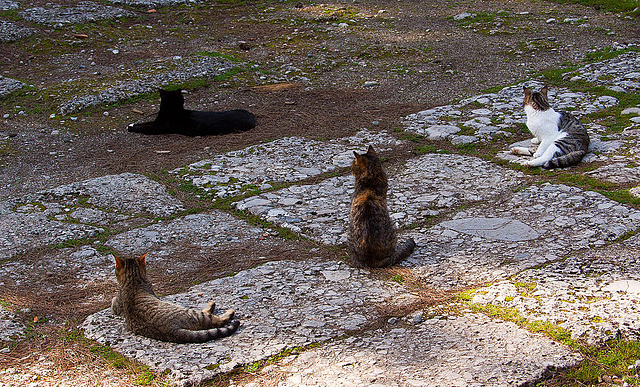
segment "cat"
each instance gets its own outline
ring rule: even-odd
[[[589,136],[584,126],[570,113],[562,111],[556,112],[548,103],[548,87],[544,86],[539,92],[533,92],[528,88],[524,86],[524,107],[527,117],[526,125],[535,138],[531,140],[533,144],[539,143],[537,150],[533,154],[534,159],[525,161],[523,165],[534,167],[542,166],[547,169],[568,167],[579,163],[587,152],[590,144]],[[513,154],[531,156],[531,150],[525,147],[514,147],[510,149]]]
[[[211,301],[205,310],[190,309],[161,300],[156,295],[146,274],[145,254],[136,259],[122,259],[115,257],[115,265],[116,277],[120,287],[118,294],[112,300],[111,309],[114,315],[123,316],[127,327],[135,334],[159,340],[178,343],[200,343],[219,338],[229,336],[237,330],[240,324],[239,320],[234,318],[234,311],[230,309],[220,316],[213,314],[215,306]]]
[[[158,114],[154,121],[128,125],[128,131],[151,135],[160,134],[180,134],[188,136],[218,135],[250,130],[256,126],[255,116],[249,111],[240,109],[218,112],[196,111],[184,109],[184,98],[182,94],[182,90],[168,91],[160,89],[161,102]]]
[[[348,247],[350,255],[357,266],[376,268],[386,267],[397,263],[408,257],[413,251],[416,246],[414,240],[410,238],[402,244],[397,244],[396,230],[387,210],[387,198],[388,180],[381,161],[371,144],[365,154],[360,154],[354,151],[355,158],[350,167],[355,178],[355,189],[351,198],[350,219],[348,238]]]

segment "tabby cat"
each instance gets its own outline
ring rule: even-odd
[[[541,166],[545,168],[567,167],[579,163],[588,151],[590,141],[589,136],[584,126],[570,113],[562,111],[557,112],[549,105],[547,93],[549,89],[545,86],[538,92],[533,92],[528,88],[524,86],[524,107],[527,117],[527,127],[535,137],[531,142],[539,145],[533,156],[533,160],[527,160],[522,164],[533,167]],[[532,156],[530,149],[523,147],[513,147],[510,151],[514,154]]]
[[[368,151],[364,154],[360,154],[354,151],[355,158],[350,168],[355,177],[355,189],[352,196],[348,240],[348,248],[355,265],[376,268],[389,266],[397,263],[411,255],[415,247],[415,241],[410,238],[402,244],[397,244],[396,230],[387,210],[387,198],[388,180],[380,159],[373,147],[369,146]]]
[[[234,311],[230,309],[220,316],[213,314],[215,306],[212,301],[205,310],[190,309],[158,299],[146,274],[145,255],[136,259],[120,259],[115,257],[116,275],[120,288],[117,296],[112,299],[111,311],[116,315],[124,317],[126,324],[133,333],[159,340],[180,343],[199,343],[231,335],[238,329],[240,322],[234,318]]]
[[[256,126],[255,116],[249,111],[240,109],[220,112],[196,111],[184,109],[184,98],[180,89],[173,91],[159,90],[161,98],[159,113],[154,121],[129,125],[128,131],[151,135],[160,134],[179,134],[190,136],[218,135],[249,130]]]

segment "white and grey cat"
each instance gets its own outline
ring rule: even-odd
[[[524,161],[523,165],[534,167],[542,167],[547,169],[567,167],[579,163],[587,152],[590,142],[589,136],[584,126],[570,113],[562,111],[556,112],[548,103],[548,87],[544,86],[538,93],[524,86],[524,107],[527,117],[526,125],[534,137],[531,142],[539,145],[536,151],[532,154],[530,149],[525,147],[511,147],[511,152],[518,155],[533,156],[533,159]]]

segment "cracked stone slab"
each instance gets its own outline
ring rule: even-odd
[[[466,314],[458,317],[434,318],[415,325],[403,324],[385,327],[363,335],[333,342],[283,359],[272,365],[266,367],[247,381],[229,384],[235,387],[257,387],[270,383],[281,387],[334,385],[338,379],[341,386],[419,386],[442,387],[519,386],[532,385],[557,369],[576,365],[581,359],[580,355],[541,335],[531,333],[510,322],[497,321],[480,314]]]
[[[398,226],[407,226],[431,216],[439,215],[442,211],[465,203],[489,199],[519,184],[522,173],[503,168],[477,158],[466,156],[429,154],[408,161],[406,164],[392,171],[388,171],[389,181],[388,203],[391,217],[395,220]],[[328,244],[340,244],[346,242],[350,197],[354,185],[353,176],[343,176],[326,179],[316,184],[295,186],[247,198],[235,203],[236,208],[249,211],[281,226],[289,228],[310,238]]]
[[[417,243],[416,252],[401,265],[408,267],[428,285],[440,288],[454,288],[505,279],[526,269],[558,260],[563,256],[582,249],[600,247],[628,233],[637,230],[640,225],[640,211],[626,207],[598,193],[562,185],[547,184],[535,185],[519,191],[500,201],[490,201],[485,204],[457,213],[452,220],[442,222],[432,227],[412,230],[407,232]]]
[[[353,136],[326,141],[320,141],[294,137],[281,138],[271,142],[252,146],[237,151],[233,151],[194,163],[186,167],[170,171],[191,182],[196,186],[221,198],[240,194],[248,190],[267,189],[275,182],[295,182],[327,172],[350,166],[353,158],[353,151],[365,151],[370,144],[374,145],[380,153],[403,143],[384,132],[377,133],[366,130],[361,130]]]
[[[183,209],[182,205],[174,198],[166,192],[164,186],[142,175],[126,173],[118,175],[110,175],[69,184],[35,194],[28,198],[6,200],[0,203],[0,257],[7,258],[30,249],[77,239],[89,238],[103,232],[105,227],[116,228],[143,224],[151,221],[145,217],[159,217],[172,215]]]
[[[634,239],[623,243],[616,243],[605,248],[578,254],[561,261],[551,263],[542,268],[527,270],[508,280],[501,281],[490,286],[481,288],[472,293],[472,302],[482,304],[490,304],[517,309],[528,321],[536,320],[547,321],[558,325],[570,332],[573,338],[584,340],[593,344],[601,344],[606,341],[621,336],[633,340],[640,338],[640,259],[637,255],[638,241]]]
[[[168,370],[175,380],[183,384],[199,383],[241,365],[253,363],[279,353],[285,349],[324,341],[364,327],[384,316],[384,308],[393,305],[412,303],[415,299],[398,284],[371,279],[365,271],[352,268],[341,262],[305,262],[282,261],[267,263],[259,267],[243,271],[232,277],[222,278],[194,286],[188,292],[163,298],[186,306],[202,308],[212,299],[220,309],[234,308],[242,324],[238,331],[230,337],[201,344],[178,344],[161,342],[133,335],[126,330],[122,319],[114,316],[108,309],[89,316],[81,326],[86,336],[110,347],[128,357],[148,365],[159,373]]]
[[[109,175],[57,187],[47,192],[56,197],[68,197],[89,196],[86,202],[94,206],[112,209],[122,213],[147,213],[156,216],[170,216],[183,209],[182,205],[175,198],[168,194],[164,186],[142,175],[130,173],[124,173],[117,175]]]
[[[30,8],[19,12],[20,16],[29,21],[41,24],[54,25],[54,27],[61,27],[68,24],[86,23],[101,20],[106,20],[127,17],[136,17],[137,15],[133,12],[115,7],[102,5],[94,2],[84,1],[73,7],[66,7],[49,4],[47,8],[41,7]]]
[[[244,243],[249,239],[257,239],[263,236],[264,230],[259,227],[252,227],[244,221],[237,219],[230,215],[219,211],[215,211],[209,214],[192,214],[166,222],[160,222],[146,227],[138,228],[111,237],[105,244],[120,252],[132,255],[139,255],[154,250],[154,255],[160,259],[168,257],[180,246],[187,245],[210,249],[227,249],[232,245],[238,245]]]

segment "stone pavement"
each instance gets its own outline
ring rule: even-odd
[[[390,165],[390,213],[401,229],[401,238],[411,235],[419,247],[395,272],[353,269],[341,261],[275,261],[191,287],[187,292],[165,297],[174,302],[199,308],[214,299],[220,309],[235,308],[243,326],[231,337],[203,344],[170,344],[134,336],[127,332],[121,319],[104,310],[89,316],[82,325],[85,335],[147,365],[159,373],[167,372],[179,384],[194,384],[241,366],[259,370],[262,361],[276,355],[273,362],[237,385],[271,385],[496,386],[533,384],[556,369],[578,364],[580,356],[563,345],[510,323],[472,312],[465,303],[443,298],[437,305],[425,308],[422,296],[407,284],[411,278],[429,292],[470,290],[473,303],[516,309],[528,321],[542,320],[561,326],[575,338],[597,343],[618,335],[637,337],[640,318],[640,283],[637,254],[640,211],[595,192],[561,184],[532,183],[525,174],[475,157],[434,153],[411,158],[402,165]],[[93,282],[114,283],[112,256],[85,240],[110,230],[104,245],[129,256],[151,251],[149,263],[169,268],[187,248],[223,252],[249,241],[259,241],[265,229],[220,211],[192,214],[160,184],[144,176],[127,173],[87,180],[0,203],[1,284],[28,281],[28,273],[71,271],[88,287]],[[405,145],[388,133],[363,130],[351,137],[324,141],[299,138],[284,138],[219,155],[172,171],[182,182],[199,188],[213,198],[227,198],[235,208],[330,247],[344,244],[352,177],[345,171],[355,151],[373,144],[382,152]],[[408,116],[406,131],[459,144],[489,141],[496,136],[509,136],[525,122],[520,103],[522,84]],[[628,130],[613,136],[603,128],[589,126],[596,148],[586,161],[602,161],[600,171],[629,169],[619,161],[627,156],[638,128],[637,112],[631,109]],[[605,79],[620,79],[613,86],[633,93],[640,66],[635,53],[614,58],[601,67],[592,65],[572,76],[590,79],[602,69],[618,69]],[[593,96],[561,89],[552,94],[552,104],[584,114],[620,103],[611,96]],[[80,247],[57,251],[37,261],[26,260],[22,253],[71,241],[80,241]],[[13,340],[22,330],[9,311],[0,313],[2,340]],[[256,242],[258,252],[270,249],[268,242]],[[101,301],[108,301],[114,294],[98,294]],[[278,243],[297,243],[277,237]],[[251,191],[252,197],[235,198]]]

